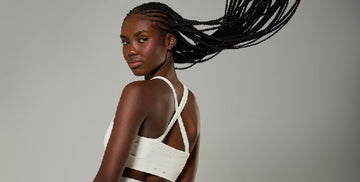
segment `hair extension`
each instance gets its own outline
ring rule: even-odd
[[[236,49],[248,47],[259,44],[272,36],[280,30],[291,18],[295,12],[301,0],[294,0],[295,2],[289,8],[289,0],[226,0],[225,11],[224,16],[214,20],[204,21],[190,20],[184,18],[166,5],[158,2],[154,2],[146,3],[136,7],[126,15],[141,14],[149,17],[151,21],[156,22],[161,30],[165,32],[171,33],[177,38],[177,44],[173,47],[174,57],[174,62],[179,64],[188,63],[189,65],[177,69],[186,69],[191,67],[198,63],[207,61],[220,53],[223,49]],[[204,26],[207,28],[195,28],[198,26]]]

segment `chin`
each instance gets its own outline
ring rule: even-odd
[[[146,74],[140,74],[134,73],[135,76],[144,76]]]
[[[143,76],[144,74],[134,71],[132,71],[135,76]]]
[[[145,69],[135,68],[136,69],[131,69],[131,70],[135,76],[143,76],[151,74],[155,72],[156,72],[157,69],[152,69],[154,70],[149,69]]]
[[[143,76],[147,74],[147,73],[137,69],[131,69],[131,70],[135,76]]]

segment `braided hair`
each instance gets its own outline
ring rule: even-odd
[[[156,22],[161,31],[165,33],[171,33],[177,38],[177,44],[173,47],[174,59],[174,63],[185,64],[189,65],[177,69],[186,69],[191,67],[198,63],[207,61],[215,56],[225,49],[237,49],[252,46],[260,43],[268,39],[280,30],[291,18],[295,12],[301,0],[296,0],[289,9],[289,0],[226,0],[225,12],[224,16],[214,20],[204,21],[190,20],[184,18],[168,6],[158,2],[152,2],[143,4],[136,7],[129,12],[125,18],[131,15],[138,14],[147,16],[151,21]],[[205,26],[205,28],[196,28],[196,26]]]

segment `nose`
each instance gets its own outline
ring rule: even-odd
[[[131,45],[129,49],[128,56],[131,56],[139,54],[138,53],[136,45]]]
[[[130,50],[129,55],[129,56],[134,55],[138,54],[137,53],[136,51],[132,50]]]

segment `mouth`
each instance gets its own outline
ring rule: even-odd
[[[140,65],[144,62],[140,61],[129,61],[127,62],[130,68],[133,69],[138,68],[140,66],[142,66]]]

